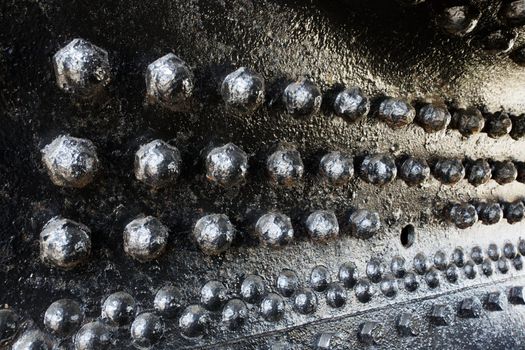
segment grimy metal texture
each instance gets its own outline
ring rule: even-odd
[[[394,1],[165,0],[161,1],[117,0],[113,1],[2,0],[0,8],[0,304],[15,311],[20,318],[15,337],[20,344],[46,330],[43,317],[49,305],[60,299],[73,299],[82,306],[84,335],[109,320],[100,316],[107,296],[124,290],[136,300],[129,322],[119,327],[108,323],[113,335],[109,343],[118,350],[147,345],[155,349],[203,348],[232,349],[378,348],[525,349],[525,308],[519,286],[525,285],[525,277],[511,249],[503,246],[510,241],[516,250],[525,228],[525,223],[508,224],[505,220],[489,227],[478,223],[462,231],[443,221],[442,208],[451,201],[487,200],[512,201],[525,196],[525,185],[515,181],[502,187],[493,180],[475,188],[464,180],[453,186],[442,185],[432,176],[421,185],[409,187],[399,179],[380,187],[360,180],[357,175],[346,185],[334,186],[320,180],[316,168],[321,156],[332,150],[344,151],[356,157],[383,152],[398,157],[405,153],[428,160],[444,157],[525,161],[525,140],[512,140],[508,135],[492,140],[485,132],[466,138],[453,128],[429,134],[414,124],[394,130],[371,116],[352,124],[334,115],[326,97],[319,113],[307,118],[290,116],[282,106],[281,93],[289,83],[307,75],[326,96],[338,86],[359,86],[372,100],[373,109],[379,96],[401,97],[414,101],[446,102],[457,107],[479,107],[490,113],[504,110],[516,116],[525,112],[525,72],[507,56],[484,52],[473,38],[447,36],[434,26],[432,3],[407,8]],[[97,97],[87,100],[64,92],[56,86],[52,56],[74,38],[82,38],[108,51],[112,80]],[[246,303],[245,323],[231,331],[221,317],[221,310],[204,312],[211,318],[199,337],[182,336],[179,318],[187,305],[203,303],[213,309],[215,301],[201,298],[201,287],[214,279],[224,284],[226,298],[258,298],[240,287],[248,275],[259,275],[265,284],[264,303]],[[41,150],[62,134],[91,140],[96,147],[100,168],[93,181],[81,189],[54,186],[41,160]],[[91,231],[91,254],[87,263],[70,271],[47,266],[40,258],[39,237],[45,223],[57,215],[86,225]],[[179,111],[148,103],[145,78],[148,65],[172,51],[194,72],[194,86],[189,108]],[[351,207],[378,211],[382,222],[380,233],[365,241],[340,232],[338,239],[327,242],[309,241],[303,222],[310,212],[321,209],[334,211],[341,223]],[[134,178],[134,156],[140,146],[159,138],[178,148],[182,158],[180,173],[175,183],[155,190]],[[157,217],[170,231],[165,254],[154,261],[142,262],[125,254],[123,236],[125,226],[140,215]],[[266,101],[254,113],[240,113],[224,105],[219,90],[224,77],[244,65],[259,73],[266,81]],[[221,187],[206,180],[205,159],[210,150],[232,142],[250,156],[249,170],[242,186]],[[205,255],[191,237],[194,224],[204,214],[225,213],[238,232],[229,249],[218,255]],[[265,174],[266,159],[280,143],[292,144],[301,154],[306,172],[292,188],[274,185]],[[252,234],[258,217],[276,210],[290,217],[296,233],[291,244],[278,248],[259,244]],[[142,311],[154,311],[154,294],[168,284],[178,292],[174,317],[144,315],[153,329],[150,334],[137,323],[129,325]],[[324,290],[324,272],[337,282],[340,265],[352,261],[363,283],[348,283],[346,305],[335,309],[337,289]],[[276,281],[282,270],[294,270],[305,296],[316,295],[314,307],[284,296],[281,306]],[[450,260],[454,249],[462,246],[466,261],[471,261],[471,249],[481,247],[484,263],[446,268],[434,255]],[[478,1],[484,15],[479,23],[480,33],[498,23],[499,1]],[[395,278],[382,279],[377,266],[366,267],[372,258],[388,276],[395,256],[404,257],[408,278],[394,268]],[[50,336],[58,349],[74,348],[73,336]],[[494,243],[507,258],[488,259],[487,250]],[[400,237],[404,227],[410,243],[403,245]],[[522,28],[515,47],[524,43]],[[421,253],[429,259],[428,266],[421,262]],[[417,319],[412,327],[406,312]],[[313,269],[317,278],[309,283]]]

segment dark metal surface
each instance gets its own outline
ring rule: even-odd
[[[454,186],[442,185],[434,176],[411,188],[399,179],[380,187],[360,180],[357,175],[342,187],[324,182],[318,174],[318,163],[325,153],[339,149],[359,159],[369,154],[386,153],[398,158],[405,154],[428,160],[431,167],[440,157],[525,161],[525,140],[513,140],[508,134],[493,140],[485,132],[467,138],[451,128],[429,134],[414,123],[395,131],[372,115],[353,124],[333,114],[329,97],[341,86],[359,86],[371,98],[374,109],[383,95],[409,99],[416,107],[427,101],[465,108],[475,106],[491,114],[503,109],[516,117],[525,111],[525,72],[507,56],[485,52],[475,41],[500,23],[498,16],[499,2],[478,1],[483,14],[472,38],[449,37],[433,26],[434,10],[430,3],[408,8],[391,1],[169,1],[54,1],[4,0],[0,5],[0,274],[0,304],[17,311],[25,325],[19,330],[44,328],[44,313],[52,302],[68,297],[82,304],[84,324],[100,318],[102,304],[113,292],[126,291],[137,301],[136,313],[153,310],[155,293],[164,285],[173,285],[180,295],[175,318],[162,317],[163,335],[152,348],[216,348],[245,349],[312,348],[330,343],[333,348],[365,347],[367,342],[384,349],[469,348],[525,348],[524,306],[507,298],[511,287],[525,283],[514,256],[474,266],[475,277],[458,263],[457,282],[451,283],[455,271],[439,269],[433,254],[441,250],[450,260],[455,247],[462,247],[469,261],[472,247],[481,246],[484,259],[492,242],[502,250],[507,241],[518,247],[525,224],[501,222],[490,227],[479,223],[462,231],[443,221],[442,208],[451,201],[487,200],[512,201],[525,196],[525,185],[516,181],[502,185],[493,180],[475,188],[464,179]],[[398,255],[404,257],[407,272],[418,281],[418,290],[410,293],[415,281],[396,276],[385,283],[373,283],[370,302],[358,298],[366,283],[348,287],[345,307],[333,308],[325,300],[329,294],[321,288],[313,292],[318,301],[314,312],[303,315],[292,298],[282,297],[284,308],[281,320],[271,322],[275,310],[265,310],[278,294],[266,294],[265,303],[248,304],[245,325],[229,331],[220,311],[212,312],[202,338],[182,337],[178,319],[186,305],[201,303],[201,286],[216,279],[225,286],[227,299],[242,297],[240,284],[251,274],[262,276],[267,293],[280,293],[275,283],[281,271],[288,268],[298,274],[300,289],[311,288],[311,271],[321,264],[335,283],[341,264],[354,261],[360,278],[373,281],[366,264],[372,259],[379,261],[384,275],[391,275],[391,260]],[[102,93],[89,101],[64,92],[56,86],[52,56],[74,38],[83,38],[108,51],[112,79]],[[62,134],[89,139],[96,145],[101,169],[91,184],[79,189],[54,186],[41,160],[43,147]],[[67,272],[44,264],[40,259],[39,238],[43,225],[56,214],[82,223],[91,229],[91,254],[87,264]],[[184,60],[195,76],[193,96],[185,111],[175,111],[148,103],[145,76],[148,65],[171,51]],[[154,190],[134,178],[135,151],[156,138],[177,147],[183,159],[180,174],[174,184]],[[144,264],[125,255],[123,235],[125,226],[140,215],[155,215],[170,231],[165,255]],[[259,73],[266,81],[266,102],[252,114],[240,113],[223,104],[219,88],[225,76],[243,65]],[[249,170],[241,186],[221,187],[207,181],[205,157],[212,149],[232,142],[250,155]],[[204,214],[225,213],[238,230],[229,250],[217,256],[205,255],[191,237],[194,224]],[[287,84],[307,75],[324,92],[321,112],[307,118],[288,115],[280,97]],[[266,175],[266,158],[284,144],[298,148],[304,163],[304,176],[290,187],[277,186]],[[253,227],[260,216],[276,210],[290,217],[296,235],[291,243],[278,249],[259,244]],[[327,243],[310,241],[303,221],[313,210],[334,210],[342,229],[338,238]],[[354,208],[377,211],[382,221],[381,231],[368,240],[352,237],[343,228],[347,210]],[[484,301],[489,293],[499,291],[506,297],[502,312],[484,306],[479,318],[459,317],[472,311],[458,311],[464,299],[474,297]],[[401,337],[395,327],[399,316],[405,312],[420,318],[417,336]],[[112,328],[115,348],[131,348],[130,324]],[[436,305],[448,305],[452,321],[439,327],[430,315]],[[418,253],[425,254],[432,274],[418,274],[413,262]],[[414,227],[409,246],[401,233],[409,223]],[[72,348],[71,335],[55,342],[64,348]],[[524,38],[519,35],[515,47],[521,46]]]

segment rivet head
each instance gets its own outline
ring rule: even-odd
[[[92,350],[105,349],[111,346],[112,341],[113,337],[112,333],[109,327],[105,324],[99,321],[95,321],[86,324],[75,334],[74,340],[75,350]]]
[[[369,345],[376,345],[380,342],[383,335],[383,327],[380,322],[368,321],[363,323],[359,327],[358,334],[358,338],[361,343]]]
[[[265,89],[264,78],[250,68],[242,67],[227,75],[221,84],[221,95],[227,107],[236,112],[252,112],[258,108],[264,101]]]
[[[133,318],[135,314],[136,310],[136,303],[134,298],[130,294],[126,292],[121,291],[112,294],[107,297],[102,306],[102,310],[101,314],[103,319],[107,320],[112,323],[118,325],[122,325],[129,324]]]
[[[161,256],[164,252],[166,248],[169,234],[168,228],[161,223],[157,218],[150,216],[135,219],[128,224],[126,226],[123,233],[124,249],[127,255],[141,262],[145,262],[153,260]]]
[[[274,247],[277,247],[285,245],[291,242],[294,236],[294,230],[290,218],[282,213],[274,212],[266,213],[258,219],[255,225],[255,231],[262,244]]]
[[[248,168],[248,156],[242,149],[232,143],[225,144],[226,145],[212,149],[206,157],[206,176],[209,181],[224,187],[231,187],[242,183],[245,179]]]
[[[226,251],[231,245],[235,236],[235,229],[227,216],[223,214],[209,214],[199,219],[196,223],[193,230],[193,237],[199,247],[204,253],[212,255],[217,255]]]
[[[334,104],[334,108],[335,114],[344,118],[350,122],[355,122],[363,117],[368,114],[370,107],[370,103],[368,97],[364,94],[360,88],[356,87],[351,87],[353,88],[345,89],[338,93],[335,99]]]
[[[47,309],[44,315],[44,326],[52,332],[62,336],[71,334],[74,331],[79,327],[83,319],[83,313],[80,306],[76,301],[69,299],[61,299],[52,303]]]
[[[107,51],[83,39],[74,39],[67,45],[58,51],[53,57],[56,82],[59,88],[69,93],[75,93],[82,97],[89,98],[96,94],[111,81],[111,71]]]
[[[290,84],[285,88],[282,99],[285,107],[289,114],[301,117],[308,117],[318,112],[321,106],[322,98],[321,92],[315,83],[308,79],[304,78]]]
[[[414,120],[415,116],[415,110],[407,101],[403,99],[391,98],[385,98],[380,104],[377,114],[379,119],[383,121],[393,129],[399,129],[409,124]]]
[[[431,310],[429,316],[430,322],[436,326],[444,326],[451,325],[453,320],[453,314],[451,309],[446,305],[434,305]]]
[[[146,93],[149,103],[156,103],[164,107],[174,110],[181,110],[188,101],[192,95],[194,86],[192,73],[184,61],[173,53],[170,53],[161,57],[152,63],[148,65],[146,73]]]
[[[461,301],[458,312],[458,316],[459,316],[463,318],[479,318],[481,315],[482,310],[482,306],[481,302],[478,298],[474,297],[470,297],[472,298],[467,298]]]
[[[132,341],[136,345],[140,347],[150,347],[154,344],[158,342],[162,336],[164,332],[164,325],[160,317],[154,313],[150,312],[146,312],[137,316],[131,325],[130,332]]]
[[[55,185],[64,187],[77,188],[82,188],[92,182],[100,166],[99,160],[96,152],[96,148],[90,140],[63,135],[56,138],[49,144],[44,147],[42,151],[42,159],[51,180]]]
[[[40,235],[40,245],[41,259],[45,262],[63,269],[71,269],[85,262],[89,257],[91,250],[91,231],[85,225],[71,220],[58,217],[55,217],[46,223]]]
[[[134,168],[136,179],[149,186],[156,188],[160,188],[175,184],[181,171],[182,159],[179,150],[175,147],[161,140],[154,140],[141,146],[135,155]]]

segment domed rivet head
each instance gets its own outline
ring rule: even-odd
[[[445,272],[446,277],[449,282],[452,283],[456,283],[458,279],[458,269],[455,264],[450,264]]]
[[[14,311],[10,309],[0,309],[0,346],[6,346],[10,344],[18,332],[20,324],[20,319],[18,315]]]
[[[438,270],[442,270],[442,271],[446,269],[449,262],[448,263],[448,258],[446,254],[442,251],[439,251],[435,253],[434,258],[434,265]]]
[[[241,296],[247,303],[254,304],[258,302],[262,299],[266,292],[265,282],[260,276],[254,275],[248,275],[244,280],[241,285],[240,292]]]
[[[481,315],[482,310],[482,306],[481,302],[478,298],[474,297],[470,297],[465,299],[461,301],[458,312],[458,316],[464,318],[479,318]]]
[[[487,118],[484,131],[485,130],[490,138],[499,138],[507,134],[511,131],[512,127],[512,122],[508,114],[499,112],[492,115]]]
[[[405,275],[403,285],[404,283],[404,287],[408,292],[412,292],[416,291],[419,286],[419,283],[417,277],[414,273],[410,272]]]
[[[271,180],[276,184],[288,187],[295,185],[303,177],[304,169],[304,165],[299,152],[294,147],[288,147],[276,151],[268,157],[266,164],[268,173]]]
[[[124,249],[127,255],[141,262],[145,262],[153,260],[161,256],[164,252],[166,248],[169,234],[168,228],[162,224],[159,220],[151,216],[140,218],[138,218],[130,222],[125,228],[123,233]]]
[[[226,76],[221,85],[221,95],[226,105],[231,109],[238,112],[252,112],[258,108],[264,101],[264,91],[265,87],[264,80],[261,76],[254,71],[246,67],[242,67]]]
[[[517,201],[510,203],[506,203],[504,206],[504,216],[509,224],[513,224],[521,221],[525,215],[525,206],[522,201]]]
[[[486,225],[492,225],[498,223],[503,217],[503,210],[499,203],[480,203],[475,207],[478,213],[478,217],[481,222]]]
[[[453,115],[452,122],[453,124],[463,136],[468,137],[475,134],[480,132],[484,127],[485,123],[485,119],[479,110],[474,108],[470,108],[468,109],[460,109],[456,111]]]
[[[384,272],[383,266],[382,266],[381,262],[377,259],[372,259],[367,263],[366,268],[366,273],[368,278],[374,283],[378,283],[381,279]]]
[[[374,154],[365,156],[359,168],[359,174],[362,180],[375,185],[382,186],[391,182],[397,177],[397,169],[394,158],[387,154]]]
[[[357,298],[360,302],[364,303],[368,302],[372,298],[373,292],[371,284],[365,279],[360,279],[356,284],[354,290],[355,288],[355,294]]]
[[[492,177],[498,184],[503,185],[511,183],[517,179],[518,173],[517,169],[512,161],[505,161],[503,162],[494,162],[492,168]]]
[[[146,312],[137,316],[131,325],[130,333],[132,340],[134,344],[140,347],[150,347],[154,344],[158,342],[162,336],[164,332],[164,325],[160,317],[150,312]]]
[[[274,293],[270,293],[261,301],[260,310],[261,314],[264,319],[269,322],[275,322],[280,320],[284,317],[285,305],[284,301],[280,295]]]
[[[515,43],[518,36],[518,31],[511,29],[499,29],[494,31],[479,39],[479,46],[483,49],[490,53],[495,54],[503,54],[507,53],[511,51]]]
[[[481,265],[481,269],[484,275],[488,277],[492,275],[494,271],[492,263],[489,259],[485,259]]]
[[[430,268],[428,272],[425,275],[425,280],[429,288],[433,289],[437,288],[440,284],[440,276],[438,270],[434,268]]]
[[[460,159],[444,159],[440,160],[435,164],[433,173],[435,178],[443,184],[448,185],[453,185],[457,183],[465,177],[465,169]]]
[[[187,66],[185,62],[173,53],[169,53],[148,65],[146,73],[146,92],[149,103],[156,103],[164,107],[174,110],[181,110],[193,94],[193,74]]]
[[[90,140],[63,135],[56,138],[42,149],[42,159],[51,180],[55,185],[64,187],[77,188],[82,188],[92,182],[99,168],[99,161],[94,144]]]
[[[243,326],[248,318],[248,310],[246,304],[242,300],[238,299],[232,299],[226,303],[222,311],[222,321],[228,329],[233,330],[238,329]]]
[[[201,304],[207,309],[211,311],[215,311],[219,310],[226,301],[227,297],[227,288],[221,282],[217,281],[209,281],[202,287],[201,292]]]
[[[180,317],[178,322],[181,333],[185,336],[190,338],[194,338],[202,336],[205,333],[210,322],[210,318],[209,315],[205,309],[199,305],[188,305],[183,311]]]
[[[306,220],[305,226],[309,235],[312,240],[317,241],[326,241],[335,238],[339,235],[339,226],[337,218],[334,212],[326,210],[318,210],[311,213]]]
[[[485,159],[479,159],[468,163],[468,182],[474,186],[479,186],[487,183],[491,179],[492,175],[492,170],[490,165]]]
[[[103,323],[98,321],[94,321],[86,324],[75,334],[74,340],[75,350],[89,350],[106,349],[110,347],[112,342],[112,334],[109,327]]]
[[[370,321],[362,323],[359,327],[358,334],[358,338],[361,343],[368,345],[377,345],[380,341],[383,336],[383,326],[378,322]]]
[[[414,336],[418,336],[421,331],[423,330],[423,326],[422,321],[418,318],[409,313],[401,313],[396,319],[396,327],[398,334],[402,337]]]
[[[500,311],[504,310],[506,304],[505,299],[503,293],[499,292],[490,292],[492,293],[488,293],[484,301],[484,308],[490,311]]]
[[[510,266],[509,261],[503,255],[498,261],[496,264],[497,264],[499,272],[506,274],[508,271],[509,273]]]
[[[474,262],[470,261],[468,261],[463,268],[465,276],[469,279],[473,279],[475,278],[477,274]]]
[[[154,299],[154,309],[162,315],[167,317],[171,317],[175,316],[180,309],[182,305],[181,304],[182,296],[179,290],[172,286],[165,286],[160,289],[157,292]]]
[[[506,274],[509,270],[510,268],[510,264],[508,260],[504,257],[502,257],[498,260],[497,265],[498,269],[502,274]]]
[[[426,256],[422,253],[417,253],[413,260],[413,265],[414,269],[418,274],[422,275],[426,273],[429,269],[430,267],[430,263]]]
[[[293,240],[294,234],[293,226],[289,217],[281,213],[275,212],[270,212],[260,217],[257,221],[255,227],[255,231],[261,242],[266,245],[276,247],[285,245],[289,243]]]
[[[385,98],[380,104],[377,114],[378,118],[383,121],[393,129],[399,129],[409,124],[414,120],[415,114],[415,110],[406,100],[393,98]]]
[[[331,281],[330,271],[324,266],[320,265],[313,268],[310,275],[310,285],[312,289],[318,292],[322,292],[325,291]]]
[[[346,154],[339,151],[334,151],[324,155],[321,159],[319,164],[320,168],[320,175],[330,183],[336,185],[342,185],[347,183],[354,176],[354,171],[353,158]]]
[[[465,263],[465,254],[462,248],[458,247],[456,248],[455,248],[452,254],[452,260],[455,265],[459,267],[463,267]]]
[[[430,168],[425,160],[421,158],[415,158],[409,156],[402,160],[399,166],[398,172],[399,176],[406,184],[410,186],[414,186],[418,185],[422,183],[428,179],[430,175]]]
[[[451,205],[448,209],[448,220],[454,224],[457,228],[461,229],[465,229],[470,227],[474,225],[478,220],[478,215],[475,206],[469,203],[462,203],[460,204],[455,204]]]
[[[282,97],[283,103],[288,113],[296,116],[307,117],[317,113],[321,107],[322,97],[320,90],[315,83],[308,79],[303,78],[288,85],[285,89]]]
[[[40,234],[40,247],[41,259],[47,263],[63,269],[71,269],[85,262],[88,258],[91,250],[91,241],[90,237],[91,231],[83,224],[67,219],[56,217],[48,221]]]
[[[181,171],[182,159],[179,150],[175,147],[161,140],[154,140],[141,146],[135,155],[134,168],[136,179],[153,188],[160,188],[175,184]]]
[[[336,283],[330,283],[326,291],[326,300],[328,305],[334,308],[340,308],[346,304],[347,294],[346,290],[340,284]]]
[[[509,259],[514,259],[512,258],[516,257],[517,251],[515,247],[511,242],[506,242],[503,248],[503,253],[505,257]]]
[[[67,92],[71,93],[75,93],[87,98],[91,97],[97,93],[110,82],[111,72],[107,51],[83,39],[74,39],[67,45],[58,51],[53,57],[54,68],[58,87]]]
[[[235,235],[235,229],[227,216],[223,214],[210,214],[199,219],[196,223],[193,230],[193,237],[199,247],[205,254],[216,255],[223,253],[230,247]]]
[[[136,303],[134,298],[129,294],[125,292],[120,291],[112,294],[106,298],[102,306],[102,313],[101,311],[102,318],[108,320],[113,323],[117,325],[124,325],[129,323],[134,316],[136,311]]]
[[[397,295],[398,289],[398,285],[397,281],[394,277],[390,275],[387,275],[381,280],[380,285],[380,289],[384,296],[388,298],[393,298]]]
[[[425,104],[419,111],[416,117],[416,122],[428,133],[433,133],[447,128],[447,127],[451,121],[451,116],[448,110],[445,105],[433,104]]]
[[[317,296],[312,290],[308,288],[304,288],[297,291],[294,296],[293,299],[294,306],[294,310],[301,314],[310,314],[316,311],[317,305]]]
[[[281,272],[278,277],[276,283],[276,287],[280,294],[286,297],[291,297],[298,288],[299,286],[299,279],[297,275],[294,271],[286,269]]]
[[[362,239],[368,239],[372,237],[379,231],[381,227],[380,215],[376,212],[363,209],[353,211],[348,217],[347,226],[349,231],[354,237]]]
[[[397,256],[393,258],[390,265],[391,271],[396,278],[402,278],[405,276],[406,272],[405,264],[405,260],[402,256]]]
[[[444,326],[451,325],[453,320],[453,314],[449,307],[446,305],[434,305],[431,310],[430,312],[429,319],[432,324],[436,326]]]
[[[475,264],[481,264],[483,260],[484,256],[481,247],[477,246],[474,246],[471,251],[471,257]]]
[[[475,7],[471,5],[456,5],[458,6],[446,7],[437,15],[436,20],[437,25],[446,33],[457,36],[463,36],[473,31],[477,24],[481,16],[481,12]]]
[[[525,294],[524,287],[520,286],[515,286],[510,288],[508,296],[508,299],[511,304],[518,305],[525,305]]]
[[[338,274],[339,280],[346,288],[350,288],[354,287],[357,282],[359,275],[358,277],[358,272],[356,266],[353,262],[346,262],[341,265]]]
[[[242,183],[245,179],[248,168],[248,156],[242,149],[232,143],[225,144],[226,145],[212,149],[206,157],[206,178],[210,181],[224,187],[231,187]]]
[[[22,334],[16,341],[11,348],[11,350],[34,350],[32,349],[41,350],[50,350],[55,349],[55,345],[51,338],[45,333],[39,330],[29,330]],[[83,348],[78,350],[84,350]]]
[[[79,305],[76,301],[69,299],[61,299],[52,303],[45,312],[44,317],[44,326],[52,332],[62,336],[70,334],[80,326],[83,318],[83,313]]]
[[[370,107],[370,103],[368,97],[364,94],[360,88],[356,87],[352,87],[352,88],[344,90],[338,93],[335,99],[334,104],[334,108],[335,114],[346,119],[347,121],[351,122],[355,122],[363,117],[368,114]]]

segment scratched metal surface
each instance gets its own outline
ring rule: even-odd
[[[458,245],[469,251],[476,243],[485,249],[489,243],[517,242],[525,225],[501,223],[487,228],[479,224],[467,230],[452,229],[439,218],[439,209],[449,200],[492,199],[511,201],[525,195],[525,184],[498,185],[493,181],[476,189],[464,180],[454,187],[444,186],[432,178],[423,185],[411,189],[399,180],[380,189],[357,179],[340,188],[323,185],[314,171],[319,154],[337,148],[357,155],[379,151],[399,155],[406,153],[430,159],[440,156],[525,160],[524,140],[516,141],[508,136],[495,140],[483,133],[466,139],[453,129],[429,135],[416,125],[394,131],[371,117],[352,125],[332,115],[328,106],[309,120],[292,119],[276,101],[283,82],[307,74],[326,92],[338,84],[360,86],[371,98],[386,95],[433,101],[446,101],[459,106],[481,106],[492,112],[503,109],[516,114],[525,113],[525,72],[505,56],[490,55],[463,39],[448,38],[431,25],[432,13],[428,5],[405,8],[387,1],[225,1],[206,0],[145,2],[141,1],[5,1],[0,4],[0,115],[3,125],[0,129],[1,276],[0,303],[10,306],[42,329],[42,315],[50,303],[66,296],[80,301],[86,310],[86,321],[98,318],[103,299],[112,292],[125,289],[137,299],[141,309],[151,309],[154,293],[167,282],[181,289],[183,306],[198,302],[199,289],[207,280],[218,279],[235,295],[245,274],[260,274],[272,290],[277,273],[285,267],[297,271],[304,285],[312,267],[322,264],[328,267],[334,280],[341,262],[354,260],[362,273],[369,258],[378,257],[386,267],[394,255],[402,255],[409,263],[418,251],[430,256],[440,249],[448,254]],[[321,292],[319,309],[311,316],[298,316],[287,303],[284,319],[276,323],[264,322],[253,307],[247,325],[237,332],[223,331],[217,314],[207,335],[198,339],[184,339],[177,330],[177,319],[166,320],[165,334],[155,349],[208,346],[212,348],[263,348],[282,341],[298,348],[311,347],[316,334],[337,328],[348,332],[351,346],[359,346],[351,330],[365,319],[381,321],[391,327],[391,319],[405,307],[423,313],[435,293],[452,305],[471,293],[481,297],[489,288],[504,288],[522,281],[513,267],[508,274],[467,280],[464,276],[456,286],[443,280],[437,291],[431,291],[423,284],[414,295],[401,289],[395,299],[384,298],[379,291],[369,304],[356,301],[351,290],[347,307],[336,311],[327,307]],[[263,211],[276,208],[289,215],[297,228],[303,215],[313,209],[332,209],[340,216],[353,205],[379,211],[385,229],[371,240],[361,241],[346,236],[326,244],[311,243],[300,230],[294,243],[279,250],[261,247],[249,236],[251,220]],[[464,321],[438,330],[430,327],[417,338],[403,339],[390,332],[379,349],[462,347],[523,348],[524,335],[514,330],[523,326],[523,310],[516,305],[497,315],[485,314],[481,319]],[[95,103],[80,102],[56,88],[51,59],[56,51],[76,37],[85,38],[108,51],[115,76],[105,95]],[[61,133],[88,138],[96,144],[103,169],[92,185],[80,190],[57,188],[50,182],[41,163],[40,149]],[[195,104],[190,112],[179,113],[145,105],[145,66],[170,51],[178,54],[194,70],[196,83]],[[87,266],[66,272],[44,266],[39,259],[38,236],[43,224],[57,214],[85,223],[92,230],[93,252]],[[135,181],[133,174],[133,155],[140,145],[156,137],[168,140],[181,150],[185,166],[177,186],[154,192]],[[209,146],[232,141],[252,156],[250,175],[242,189],[220,190],[206,183],[202,166],[202,150]],[[265,77],[268,88],[266,104],[251,116],[235,115],[225,109],[216,90],[225,74],[242,65],[254,68]],[[167,254],[152,263],[141,264],[125,256],[122,245],[123,227],[140,213],[158,216],[171,230]],[[233,247],[226,254],[214,258],[203,255],[188,238],[192,225],[202,212],[224,212],[241,229]],[[263,167],[265,158],[279,140],[297,144],[307,167],[303,181],[292,189],[276,188],[267,182]],[[400,230],[410,222],[416,227],[417,239],[413,246],[405,249],[399,241]],[[117,348],[131,347],[127,328],[119,330]],[[495,11],[491,2],[479,2],[488,12]]]

